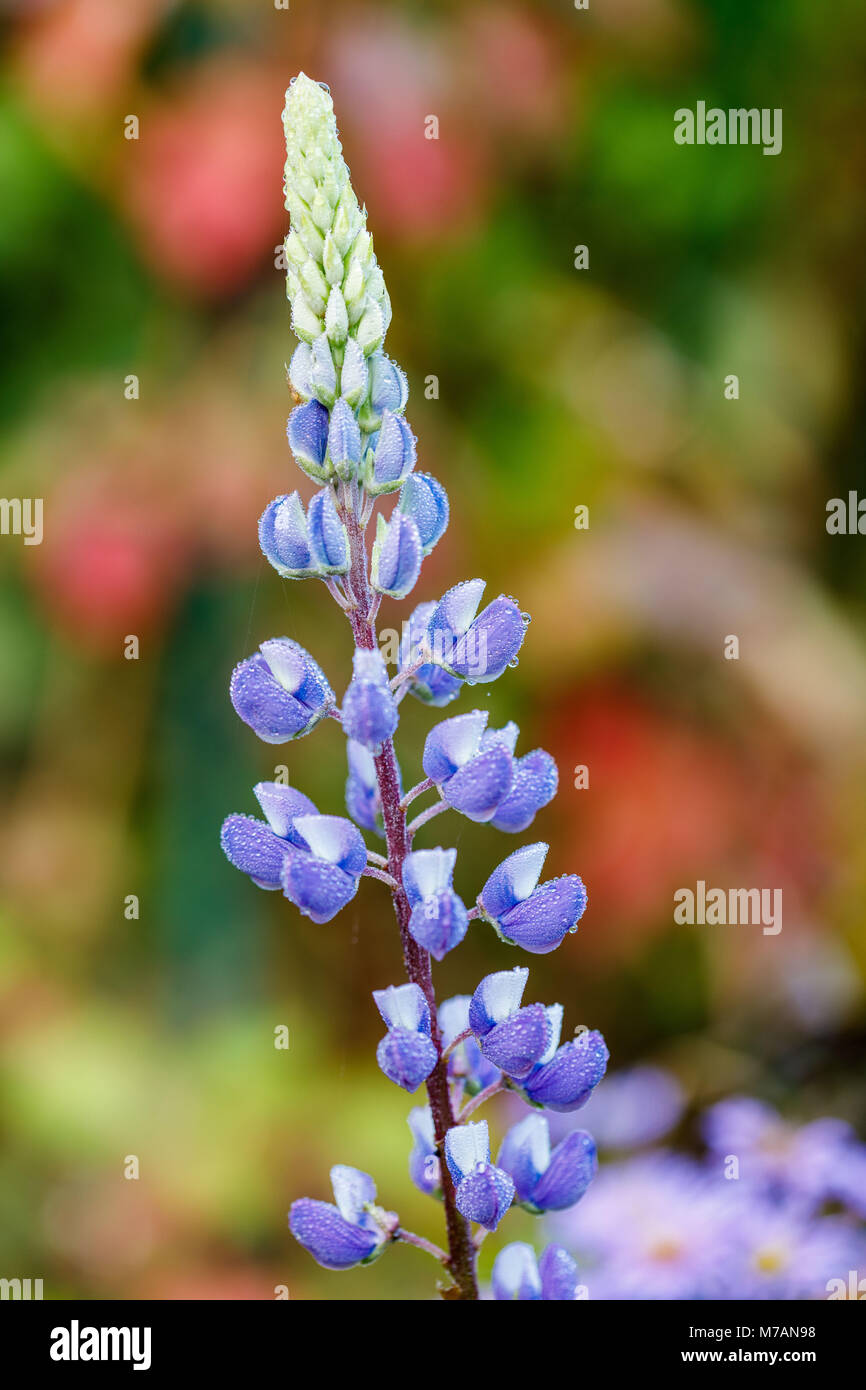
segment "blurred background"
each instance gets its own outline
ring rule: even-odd
[[[864,975],[866,971],[866,542],[826,533],[826,505],[862,479],[864,374],[863,125],[857,99],[866,46],[859,0],[839,0],[831,18],[811,0],[609,0],[578,13],[569,0],[255,4],[238,0],[6,0],[0,110],[1,494],[44,498],[44,544],[0,537],[0,758],[2,765],[0,964],[0,1275],[45,1278],[45,1297],[274,1298],[430,1297],[434,1269],[423,1252],[401,1248],[370,1270],[323,1272],[288,1237],[285,1212],[294,1196],[328,1197],[327,1168],[338,1160],[374,1172],[384,1204],[436,1241],[442,1214],[408,1182],[408,1101],[374,1066],[380,1024],[369,991],[402,979],[398,939],[384,889],[367,880],[348,910],[321,928],[229,867],[217,844],[224,814],[256,811],[251,786],[283,764],[323,810],[341,811],[346,766],[336,725],[283,750],[262,746],[229,707],[229,671],[265,637],[283,633],[309,646],[339,691],[350,678],[349,629],[321,586],[280,581],[259,555],[255,522],[272,495],[304,486],[284,443],[291,338],[277,251],[288,224],[281,193],[283,90],[300,68],[331,86],[346,154],[396,309],[387,347],[408,373],[421,462],[450,492],[453,523],[425,568],[413,604],[478,573],[533,613],[519,668],[482,694],[495,724],[517,718],[524,750],[542,744],[559,760],[560,793],[532,831],[552,844],[548,872],[580,871],[591,902],[578,934],[553,956],[532,959],[531,997],[564,1002],[567,1023],[603,1028],[617,1069],[647,1062],[674,1077],[684,1101],[676,1142],[688,1153],[702,1108],[737,1091],[762,1097],[795,1123],[835,1114],[866,1134]],[[709,105],[784,108],[784,151],[674,145],[673,110],[701,98]],[[783,889],[784,930],[674,926],[672,893],[696,883]],[[518,960],[480,925],[436,972],[440,998]],[[512,842],[452,816],[458,890],[469,901]],[[407,700],[398,737],[406,785],[415,782],[431,712]],[[517,1216],[483,1247],[483,1272],[504,1240],[539,1238],[529,1216]],[[739,636],[740,660],[723,659],[726,635]],[[724,399],[727,374],[739,374],[740,400]],[[385,604],[380,625],[396,626],[405,610]],[[575,246],[589,246],[589,270],[574,269]],[[139,1181],[123,1178],[127,1155],[139,1157]],[[290,1028],[289,1051],[273,1048],[278,1025]],[[139,660],[124,659],[126,636],[139,636]],[[576,506],[589,507],[589,530],[574,529]]]

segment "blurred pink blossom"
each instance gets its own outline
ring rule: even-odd
[[[453,87],[453,57],[440,37],[412,30],[381,11],[375,17],[336,25],[321,75],[340,92],[341,128],[347,135],[347,155],[361,196],[375,211],[374,233],[383,225],[394,237],[424,239],[470,226],[483,206],[488,180],[484,111],[461,106]],[[430,117],[438,121],[438,138],[427,138]]]
[[[284,234],[281,186],[284,151],[280,119],[284,83],[267,70],[212,64],[186,77],[183,91],[143,107],[140,139],[124,157],[126,175],[125,202],[142,255],[160,274],[198,295],[222,296],[240,289],[260,267],[274,261],[274,247]]]
[[[11,68],[40,112],[62,112],[68,115],[98,110],[114,100],[129,81],[143,45],[166,7],[166,0],[137,0],[133,3],[120,3],[116,0],[57,0],[53,3],[23,5],[22,22],[13,44]]]

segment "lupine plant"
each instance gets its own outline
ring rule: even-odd
[[[411,1094],[424,1084],[428,1103],[411,1110],[410,1175],[419,1189],[444,1203],[446,1249],[402,1228],[398,1216],[379,1205],[373,1178],[344,1164],[331,1169],[334,1203],[302,1198],[291,1205],[290,1231],[321,1265],[334,1270],[370,1263],[395,1241],[414,1243],[442,1262],[446,1298],[477,1299],[476,1248],[516,1202],[535,1214],[567,1208],[581,1197],[596,1170],[595,1144],[587,1133],[573,1132],[552,1151],[544,1110],[571,1112],[583,1105],[604,1073],[608,1054],[602,1035],[582,1027],[562,1043],[563,1007],[521,1003],[529,974],[524,965],[490,974],[468,995],[436,1004],[431,967],[459,944],[476,918],[491,924],[502,940],[533,954],[550,952],[576,929],[587,899],[576,874],[540,882],[547,846],[537,842],[514,850],[487,879],[470,909],[454,890],[455,848],[413,849],[418,828],[448,809],[512,835],[522,833],[557,790],[553,758],[539,749],[517,755],[517,725],[491,730],[486,712],[474,710],[443,719],[430,730],[423,751],[424,780],[404,790],[394,744],[401,703],[408,694],[438,710],[459,697],[464,685],[494,681],[517,662],[529,620],[513,599],[501,594],[482,608],[485,581],[471,578],[410,613],[392,678],[377,644],[376,617],[382,596],[405,599],[449,522],[449,499],[437,479],[416,469],[416,441],[405,416],[409,388],[404,373],[383,351],[392,310],[362,209],[351,185],[327,88],[300,74],[285,94],[285,200],[292,224],[285,246],[292,328],[299,341],[288,371],[296,404],[287,423],[288,444],[299,468],[320,487],[306,508],[296,492],[274,499],[259,521],[260,548],[281,577],[321,580],[350,622],[354,645],[352,678],[341,703],[314,658],[288,637],[269,639],[235,669],[230,686],[234,709],[262,740],[278,744],[309,734],[326,717],[340,721],[347,743],[346,817],[323,814],[308,797],[286,785],[266,781],[253,789],[265,818],[229,815],[221,831],[225,855],[261,888],[280,891],[314,923],[328,923],[355,895],[363,875],[383,881],[393,898],[407,980],[374,991],[385,1029],[376,1057],[384,1076]],[[500,1252],[494,1283],[495,1297],[574,1298],[577,1272],[566,1253],[553,1246],[539,1259],[521,1243]],[[469,1119],[489,1097],[509,1088],[534,1109],[508,1133],[494,1163],[486,1121]],[[388,518],[377,513],[371,547],[366,539],[378,505],[396,500]],[[369,849],[362,832],[384,838],[386,854]],[[409,819],[412,803],[432,792],[432,804]]]

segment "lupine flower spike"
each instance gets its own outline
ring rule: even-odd
[[[488,975],[475,990],[436,1005],[431,964],[459,946],[476,917],[491,923],[502,940],[531,953],[551,952],[576,928],[587,903],[583,884],[576,874],[539,882],[548,846],[538,843],[517,848],[479,887],[452,847],[414,848],[413,838],[429,818],[447,810],[512,835],[524,832],[557,792],[557,766],[541,748],[518,755],[518,726],[489,728],[486,710],[470,710],[442,720],[429,731],[423,751],[424,780],[405,794],[393,742],[406,696],[440,709],[459,698],[465,684],[490,683],[518,662],[530,619],[504,593],[484,604],[485,581],[473,577],[416,604],[405,624],[396,673],[390,674],[377,640],[376,617],[382,597],[400,601],[421,586],[424,561],[445,534],[451,514],[445,488],[419,465],[419,447],[406,413],[410,393],[406,375],[384,350],[392,309],[363,209],[349,180],[328,89],[301,73],[285,93],[285,204],[292,223],[284,245],[291,324],[298,341],[288,371],[295,405],[286,424],[289,453],[317,489],[308,503],[289,489],[269,503],[259,521],[260,549],[283,581],[320,580],[352,624],[351,677],[343,671],[341,708],[329,679],[308,652],[288,636],[267,639],[234,669],[229,692],[238,716],[266,743],[285,744],[334,719],[346,740],[345,817],[323,813],[304,793],[273,781],[254,788],[264,817],[230,814],[221,831],[225,856],[260,888],[280,892],[318,929],[353,899],[364,875],[382,880],[392,895],[409,981],[373,992],[385,1029],[375,1056],[385,1077],[412,1095],[425,1085],[427,1099],[410,1110],[409,1174],[417,1189],[445,1205],[447,1250],[403,1228],[396,1214],[379,1205],[372,1176],[341,1164],[331,1170],[334,1202],[301,1198],[290,1207],[290,1231],[321,1265],[334,1270],[369,1264],[391,1244],[413,1243],[442,1263],[447,1297],[477,1299],[476,1253],[481,1233],[495,1231],[514,1203],[535,1214],[563,1210],[581,1199],[596,1170],[592,1136],[576,1130],[553,1147],[543,1109],[570,1111],[582,1106],[604,1073],[608,1052],[600,1035],[582,1027],[560,1046],[563,1006],[522,1002],[529,972],[523,964]],[[538,1260],[530,1246],[518,1243],[499,1251],[492,1276],[495,1298],[565,1300],[577,1297],[577,1270],[565,1250],[551,1245]],[[487,1120],[469,1120],[475,1109],[504,1088],[534,1108],[505,1135],[493,1162]],[[409,804],[432,792],[433,801],[409,821]]]

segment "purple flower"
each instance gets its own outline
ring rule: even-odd
[[[407,478],[400,493],[399,510],[414,521],[418,531],[424,556],[429,555],[447,529],[449,518],[449,506],[447,494],[441,484],[430,474],[415,472]],[[435,606],[431,605],[431,614]]]
[[[371,436],[365,460],[363,481],[369,493],[375,496],[399,490],[415,466],[417,455],[415,438],[404,418],[387,408],[382,411],[381,428]]]
[[[274,568],[284,577],[297,579],[345,573],[348,568],[348,549],[345,529],[338,518],[330,490],[325,488],[313,496],[306,517],[298,492],[273,499],[259,520],[259,537],[261,549]]]
[[[445,1157],[455,1188],[456,1207],[466,1219],[477,1222],[489,1230],[495,1230],[514,1199],[514,1184],[510,1176],[491,1163],[487,1121],[452,1127],[445,1136]]]
[[[590,1134],[581,1130],[571,1131],[552,1152],[548,1122],[543,1115],[533,1113],[512,1128],[505,1137],[497,1157],[497,1165],[510,1174],[515,1184],[516,1200],[527,1209],[537,1214],[567,1209],[575,1205],[584,1195],[597,1170],[596,1144]]]
[[[528,620],[513,600],[501,594],[478,615],[477,611],[486,583],[479,579],[463,582],[450,589],[437,604],[429,620],[426,641],[431,660],[453,675],[474,682],[488,682],[498,678],[509,665],[515,664],[525,636]]]
[[[468,915],[463,902],[453,890],[452,881],[457,851],[438,848],[411,852],[405,857],[402,873],[403,885],[412,910],[408,926],[411,936],[439,961],[465,937],[468,926]]]
[[[500,731],[485,732],[490,712],[477,710],[439,722],[427,735],[422,762],[425,773],[437,786],[442,797],[469,819],[478,822],[490,821],[511,788],[513,777],[513,748],[517,735],[517,726],[512,724]]]
[[[725,1185],[730,1208],[729,1225],[732,1248],[721,1270],[725,1285],[717,1296],[740,1300],[801,1300],[826,1298],[836,1280],[847,1283],[850,1269],[862,1276],[866,1263],[866,1243],[863,1232],[839,1217],[815,1217],[800,1200],[789,1198],[780,1201],[748,1192],[748,1185],[732,1182]]]
[[[602,1034],[594,1030],[585,1030],[555,1050],[560,1033],[557,1028],[551,1047],[541,1062],[521,1083],[521,1093],[529,1103],[555,1111],[566,1112],[576,1111],[585,1103],[605,1074],[609,1053]]]
[[[230,691],[232,703],[238,715],[266,743],[282,743],[308,733],[335,705],[334,693],[319,666],[299,644],[284,637],[262,642],[258,653],[238,664],[232,676]]]
[[[334,403],[330,418],[327,446],[328,457],[338,478],[347,482],[354,476],[360,461],[361,449],[361,438],[359,425],[352,409],[344,398],[340,397]]]
[[[295,817],[291,828],[300,845],[288,850],[282,866],[281,883],[285,894],[303,914],[320,924],[331,920],[356,894],[359,880],[367,861],[366,847],[356,827],[343,817],[307,815]]]
[[[848,1167],[858,1145],[851,1127],[839,1119],[823,1118],[799,1128],[787,1124],[775,1109],[758,1099],[739,1096],[724,1100],[709,1109],[703,1118],[703,1134],[709,1150],[722,1162],[730,1155],[738,1160],[740,1178],[766,1187],[769,1191],[793,1193],[815,1204],[836,1195],[838,1190],[838,1175]]]
[[[866,1268],[866,1244],[862,1230],[844,1219],[816,1215],[801,1195],[777,1191],[771,1195],[766,1186],[742,1177],[728,1181],[720,1170],[667,1151],[662,1151],[603,1166],[580,1205],[555,1221],[557,1230],[592,1262],[591,1291],[593,1298],[683,1300],[802,1300],[846,1295],[849,1271]]]
[[[441,1179],[440,1164],[437,1154],[433,1117],[429,1106],[414,1107],[409,1113],[408,1122],[413,1138],[413,1147],[410,1153],[409,1166],[410,1177],[415,1186],[426,1195],[441,1196]]]
[[[414,520],[396,508],[387,524],[380,514],[377,520],[377,533],[371,560],[371,585],[375,591],[396,599],[404,599],[414,586],[420,574],[422,559],[421,540]]]
[[[376,1189],[374,1181],[368,1174],[344,1165],[336,1165],[331,1170],[331,1179],[336,1205],[306,1198],[293,1202],[289,1215],[289,1227],[296,1239],[323,1267],[333,1270],[341,1270],[372,1262],[380,1253],[388,1239],[386,1232],[370,1212],[375,1203]]]
[[[272,891],[281,887],[283,865],[290,846],[300,847],[303,842],[293,828],[294,819],[298,816],[317,814],[317,808],[309,798],[292,788],[272,781],[256,785],[254,792],[267,818],[267,824],[251,816],[235,814],[227,817],[222,826],[221,842],[225,855],[233,865],[249,875],[258,886]]]
[[[369,372],[369,399],[362,408],[360,417],[362,426],[366,431],[374,431],[380,427],[384,410],[399,414],[404,410],[408,399],[408,382],[401,368],[379,349],[371,354],[367,360]]]
[[[541,749],[537,749],[513,761],[513,778],[510,790],[497,808],[491,823],[495,828],[508,833],[520,833],[530,825],[537,811],[550,802],[556,793],[558,782],[558,770],[552,756]]]
[[[857,1143],[846,1147],[842,1156],[843,1161],[837,1165],[830,1181],[830,1189],[832,1198],[847,1207],[861,1218],[866,1219],[866,1146]]]
[[[384,1074],[396,1084],[411,1093],[430,1075],[438,1059],[438,1053],[431,1036],[431,1013],[423,992],[417,984],[412,983],[373,992],[374,1000],[389,1030],[377,1047],[377,1061]]]
[[[459,693],[463,683],[460,678],[450,675],[439,666],[429,662],[417,667],[408,683],[410,692],[421,701],[435,707],[442,707],[453,701]],[[428,602],[417,606],[404,626],[399,655],[399,668],[402,672],[415,665],[422,641],[426,638],[429,619],[436,607],[435,602]]]
[[[394,732],[399,720],[397,706],[389,686],[384,660],[379,651],[357,648],[353,660],[353,677],[345,695],[342,708],[342,726],[346,735],[375,753]]]
[[[348,739],[346,748],[349,772],[345,787],[346,808],[351,818],[360,826],[383,837],[384,833],[381,803],[373,756],[369,749],[352,739]]]
[[[528,968],[516,966],[513,970],[500,972],[485,977],[472,996],[468,1012],[469,1024],[478,1039],[483,1056],[513,1079],[525,1078],[548,1052],[552,1042],[558,1041],[562,1018],[562,1008],[559,1004],[548,1008],[541,1004],[519,1007],[528,976]]]
[[[567,934],[575,931],[586,906],[586,890],[579,875],[568,875],[537,885],[548,849],[546,844],[539,842],[517,850],[501,863],[486,882],[478,898],[478,905],[485,918],[491,922],[504,940],[522,947],[531,953],[544,954],[556,948]]]
[[[726,1189],[739,1184],[711,1184],[698,1164],[674,1154],[661,1152],[603,1166],[582,1201],[573,1209],[555,1220],[555,1231],[594,1266],[587,1280],[592,1298],[655,1300],[705,1300],[718,1296],[720,1281],[732,1253],[732,1231],[728,1218]],[[741,1211],[740,1220],[748,1220],[748,1201]]]
[[[453,1048],[448,1057],[447,1066],[449,1079],[461,1082],[464,1096],[475,1095],[500,1078],[501,1072],[482,1053],[475,1038],[470,1036]],[[470,996],[456,996],[442,1002],[437,1011],[443,1049],[449,1049],[458,1037],[469,1030]]]
[[[503,1248],[496,1257],[492,1273],[492,1285],[495,1300],[507,1301],[575,1301],[578,1291],[578,1271],[574,1259],[560,1246],[550,1244],[537,1261],[533,1247],[523,1242],[515,1242]]]
[[[328,481],[332,473],[331,465],[327,458],[329,419],[328,411],[318,400],[312,399],[297,407],[291,414],[287,424],[288,441],[296,462],[301,469],[316,482],[323,483]]]
[[[414,1093],[433,1071],[437,1060],[436,1048],[429,1037],[403,1028],[395,1028],[388,1031],[378,1044],[376,1056],[378,1065],[386,1077],[409,1093]]]

